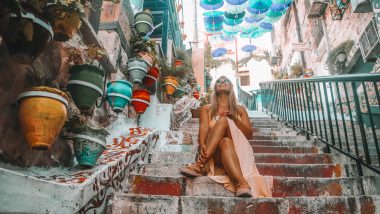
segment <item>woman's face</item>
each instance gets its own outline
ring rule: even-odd
[[[230,80],[225,77],[220,77],[220,78],[216,80],[215,87],[217,93],[223,92],[227,92],[229,93],[231,89],[231,84]]]

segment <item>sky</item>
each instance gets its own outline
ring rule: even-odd
[[[248,68],[250,72],[250,79],[251,87],[241,87],[245,90],[248,91],[255,89],[259,89],[259,82],[271,80],[272,78],[270,71],[270,67],[265,60],[258,62],[252,59],[248,64]],[[189,48],[190,46],[189,41],[194,41],[194,0],[183,0],[183,15],[185,24],[184,31],[188,38],[185,41],[186,47]],[[214,81],[222,75],[227,76],[234,84],[236,81],[235,72],[230,65],[225,65],[211,72]],[[206,12],[199,5],[199,0],[196,0],[198,5],[197,11],[198,17],[197,21],[198,25],[198,29],[199,47],[203,47],[206,37],[204,33],[203,12]],[[251,43],[258,47],[260,49],[266,49],[269,51],[272,49],[270,33],[266,33],[261,37],[257,39],[252,39]],[[244,57],[245,53],[240,50],[242,46],[250,43],[249,39],[244,39],[238,38],[238,50],[239,59]],[[212,47],[222,46],[235,52],[235,43],[228,44],[219,42],[215,42]],[[235,54],[227,56],[235,59]]]

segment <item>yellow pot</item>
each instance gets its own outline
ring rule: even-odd
[[[176,91],[179,84],[179,79],[175,77],[171,76],[168,76],[163,79],[164,83],[162,86],[165,87],[166,93],[169,95],[173,95],[175,91]]]

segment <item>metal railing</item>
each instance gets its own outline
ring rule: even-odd
[[[378,135],[380,135],[380,99],[379,90],[380,74],[361,74],[359,75],[344,75],[275,81],[260,83],[263,109],[276,115],[280,121],[280,119],[293,126],[293,129],[298,128],[307,133],[307,138],[313,137],[324,143],[329,151],[332,148],[349,157],[355,161],[360,176],[363,175],[362,165],[379,174],[380,174],[380,152],[378,140]]]
[[[245,105],[248,109],[249,110],[254,111],[252,110],[257,110],[257,98],[256,94],[253,93],[251,94],[243,90],[239,87],[238,88],[238,98],[239,102]]]

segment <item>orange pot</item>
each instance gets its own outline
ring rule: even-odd
[[[164,86],[167,94],[170,95],[174,95],[172,94],[176,91],[179,84],[179,82],[178,78],[172,76],[168,76],[163,79],[164,83],[162,86]]]
[[[19,95],[19,119],[22,131],[27,143],[35,150],[46,150],[50,149],[63,126],[67,117],[67,112],[68,98],[65,93],[57,89],[46,87],[35,87]]]
[[[183,66],[183,61],[181,60],[176,59],[174,65],[176,66],[174,67],[179,67]]]
[[[131,103],[135,110],[137,114],[143,114],[146,110],[148,106],[149,108],[150,102],[150,95],[148,90],[144,89],[138,89],[133,91],[132,100],[131,98]]]

